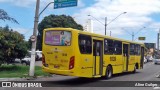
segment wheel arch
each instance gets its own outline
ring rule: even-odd
[[[139,70],[139,66],[137,62],[135,65],[137,70],[138,68]]]
[[[105,76],[107,76],[107,69],[110,68],[113,76],[113,68],[111,64],[108,64],[105,71]],[[112,77],[111,75],[110,79]],[[107,79],[109,79],[108,77]]]

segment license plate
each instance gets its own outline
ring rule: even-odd
[[[59,65],[54,65],[54,68],[59,68]]]

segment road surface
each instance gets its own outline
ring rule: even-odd
[[[114,75],[111,79],[107,80],[105,79],[94,79],[80,78],[68,76],[65,76],[53,75],[53,77],[43,78],[39,78],[33,81],[50,81],[46,83],[48,84],[46,85],[51,85],[52,87],[33,88],[0,88],[0,90],[29,90],[27,89],[32,90],[160,90],[160,88],[148,87],[117,87],[113,87],[115,85],[115,86],[118,84],[111,82],[110,84],[109,81],[142,81],[156,81],[160,82],[160,78],[155,77],[160,74],[160,65],[155,65],[151,62],[144,64],[144,69],[140,70],[133,74],[134,73],[127,73]],[[120,82],[119,84],[122,85],[126,84],[126,82]],[[105,86],[109,84],[112,86],[112,87],[105,87]]]

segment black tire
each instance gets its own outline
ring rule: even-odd
[[[27,66],[27,63],[26,62],[22,62],[22,65]]]
[[[112,68],[111,66],[108,66],[106,70],[106,79],[110,79],[111,78],[113,73]]]
[[[132,73],[136,73],[136,66],[135,64],[134,69]]]

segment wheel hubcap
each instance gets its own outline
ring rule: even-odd
[[[108,77],[111,77],[111,70],[108,70],[107,75],[108,73]]]

